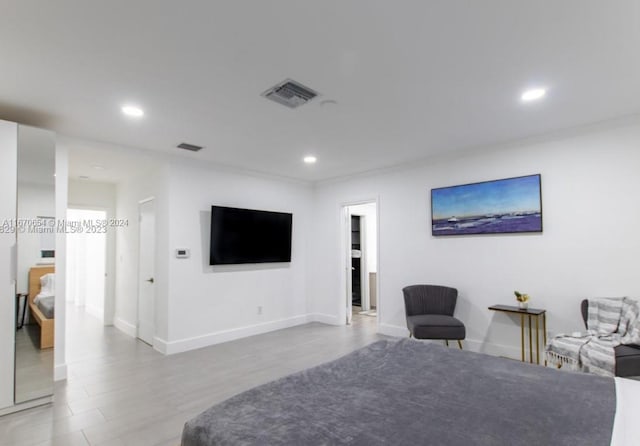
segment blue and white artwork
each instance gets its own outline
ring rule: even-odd
[[[450,235],[485,234],[533,232],[542,232],[541,176],[537,174],[527,176],[433,189],[431,193],[432,217],[432,232],[433,236]]]

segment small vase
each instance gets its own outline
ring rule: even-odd
[[[522,310],[526,310],[528,307],[528,302],[519,302],[519,308]]]

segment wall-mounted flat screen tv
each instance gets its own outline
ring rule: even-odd
[[[286,213],[216,206],[211,207],[210,265],[241,264],[283,262],[291,262],[291,256],[292,214]]]

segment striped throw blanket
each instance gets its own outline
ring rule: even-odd
[[[546,355],[548,361],[559,366],[568,365],[573,369],[605,376],[615,376],[615,355],[614,348],[621,344],[640,344],[640,304],[635,300],[625,297],[623,298],[605,298],[589,300],[588,307],[587,328],[586,332],[559,335],[550,340],[545,349]]]

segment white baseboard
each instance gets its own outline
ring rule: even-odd
[[[162,354],[169,355],[205,347],[238,339],[300,325],[310,322],[318,322],[330,325],[343,325],[335,315],[314,313],[312,314],[295,316],[291,318],[273,321],[211,333],[205,335],[173,341],[169,341],[155,336],[153,348]],[[465,350],[484,353],[494,356],[501,356],[520,360],[521,356],[519,344],[513,346],[507,345],[490,343],[473,339],[465,339],[462,344]],[[405,326],[399,326],[381,323],[378,327],[378,333],[392,337],[407,338],[410,333]],[[115,326],[132,337],[136,337],[136,327],[121,319],[116,317],[114,321]],[[541,345],[541,360],[544,347]]]
[[[66,363],[58,365],[55,365],[54,370],[54,381],[62,381],[67,379],[67,367]]]
[[[169,343],[165,340],[161,338],[157,337],[154,336],[153,341],[153,348],[157,351],[165,355],[168,355],[169,345]]]
[[[43,405],[48,404],[53,402],[54,398],[53,396],[48,396],[46,397],[40,398],[22,403],[21,403],[4,408],[0,409],[0,416],[3,416],[12,413],[29,409]]]
[[[464,349],[476,352],[485,353],[494,356],[500,356],[520,360],[521,358],[521,352],[519,343],[514,346],[500,344],[490,343],[472,339],[467,339],[463,341]],[[544,350],[544,346],[540,344],[540,358],[543,362]],[[535,344],[534,347],[533,359],[536,360],[535,349]],[[528,350],[526,358],[528,361]]]
[[[330,325],[343,325],[345,324],[340,322],[337,316],[333,315],[318,313],[313,313],[308,315],[308,322],[318,322]]]
[[[520,360],[521,356],[520,344],[514,345],[515,346],[491,343],[474,339],[467,338],[463,341],[463,348],[466,350],[488,354],[494,356],[500,356]],[[378,327],[378,333],[385,335],[396,337],[409,337],[409,330],[405,327],[381,323]],[[540,344],[540,359],[543,360],[544,346]],[[535,346],[534,346],[533,360],[536,361]],[[529,354],[527,350],[527,356],[525,359],[529,360]],[[443,341],[434,341],[438,343]],[[456,345],[454,342],[452,345]]]
[[[215,332],[200,336],[173,341],[167,341],[160,338],[154,338],[154,348],[158,351],[164,354],[169,355],[205,347],[242,338],[265,333],[308,323],[310,319],[308,315],[301,315],[285,319],[267,322],[259,324]]]
[[[380,323],[378,326],[378,333],[389,336],[398,337],[409,337],[409,332],[407,328],[402,326],[397,326],[388,324]]]
[[[118,317],[114,317],[114,326],[127,335],[135,338],[137,335],[137,330],[136,326]]]

